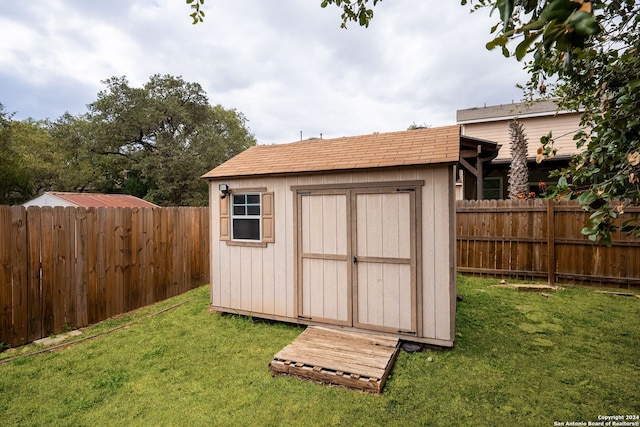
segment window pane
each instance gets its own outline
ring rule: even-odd
[[[233,209],[233,214],[236,215],[245,215],[245,206],[243,205],[235,205]]]
[[[258,194],[249,194],[251,195],[247,195],[247,200],[245,201],[249,204],[260,204],[260,195]]]
[[[260,215],[260,206],[258,205],[251,205],[247,206],[247,215]]]
[[[260,227],[258,219],[233,219],[233,239],[254,240],[260,240]]]
[[[244,204],[245,202],[245,195],[243,194],[234,194],[233,197],[233,204]]]

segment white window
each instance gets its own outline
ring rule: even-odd
[[[261,230],[262,226],[261,222],[261,197],[260,193],[247,193],[245,194],[231,194],[231,200],[232,204],[231,209],[231,224],[232,240],[251,241],[260,241],[262,233]]]

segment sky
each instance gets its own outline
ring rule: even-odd
[[[503,57],[499,51],[487,51],[484,44],[491,39],[490,28],[499,19],[485,10],[470,14],[468,6],[461,6],[459,0],[383,0],[374,8],[374,18],[368,29],[352,23],[342,30],[339,7],[320,8],[321,0],[205,0],[205,22],[193,26],[185,0],[33,0],[25,2],[5,2],[0,10],[0,104],[17,119],[57,119],[66,112],[79,116],[106,86],[101,82],[113,76],[126,76],[131,85],[141,87],[155,74],[178,76],[202,86],[212,104],[239,111],[248,119],[248,126],[260,144],[286,143],[312,137],[332,138],[404,130],[413,124],[434,127],[455,124],[458,109],[519,102],[523,93],[515,85],[527,81],[521,63]]]

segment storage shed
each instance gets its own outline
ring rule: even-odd
[[[210,186],[211,226],[211,305],[213,310],[310,325],[324,325],[387,334],[406,340],[449,347],[454,345],[456,297],[454,171],[460,155],[461,138],[459,126],[443,127],[330,139],[313,139],[287,144],[252,147],[205,174]]]

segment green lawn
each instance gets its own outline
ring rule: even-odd
[[[462,426],[553,426],[555,421],[598,421],[598,415],[640,415],[640,298],[594,294],[594,289],[571,287],[544,297],[538,292],[528,293],[492,287],[498,281],[461,277],[457,289],[464,299],[458,303],[456,348],[446,351],[427,350],[412,354],[401,352],[382,395],[378,396],[334,387],[328,387],[289,377],[272,378],[267,366],[274,354],[303,331],[295,326],[254,322],[247,318],[207,313],[208,287],[203,287],[119,319],[113,319],[84,331],[84,337],[132,321],[130,326],[56,352],[21,357],[0,366],[0,425],[92,426],[157,425],[311,426],[315,425]],[[147,316],[183,301],[188,303],[151,317]],[[0,354],[0,360],[17,355],[9,351]]]

